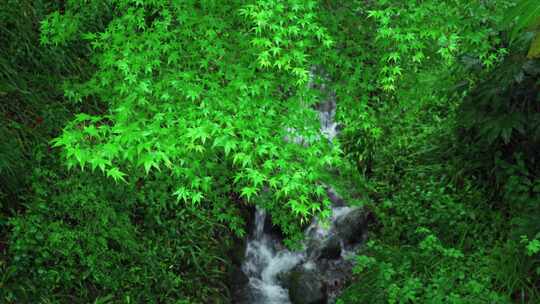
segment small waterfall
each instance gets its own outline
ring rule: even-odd
[[[250,297],[256,301],[252,304],[267,304],[290,303],[288,293],[286,289],[279,285],[277,278],[278,274],[290,270],[304,258],[305,254],[301,252],[292,252],[286,249],[278,249],[279,241],[268,234],[264,234],[264,228],[266,212],[258,207],[255,214],[255,232],[253,236],[247,243],[246,254],[242,269],[249,279]]]
[[[289,294],[287,290],[279,279],[280,274],[288,272],[296,266],[302,264],[305,269],[312,270],[316,269],[317,265],[314,261],[317,257],[313,258],[314,253],[307,254],[309,250],[293,252],[281,245],[280,240],[270,234],[264,232],[266,213],[263,209],[257,208],[255,214],[255,225],[254,232],[247,243],[245,260],[242,266],[242,270],[249,279],[248,287],[249,297],[251,300],[248,304],[290,304]],[[351,207],[342,206],[332,208],[331,225],[326,227],[315,218],[311,224],[305,231],[306,241],[305,245],[309,248],[312,243],[320,244],[332,237],[335,233],[335,226],[336,221],[353,210]],[[341,240],[340,246],[341,248],[341,256],[344,257],[350,253]]]
[[[255,215],[255,239],[262,239],[264,231],[264,224],[266,220],[266,213],[264,210],[257,208]]]
[[[321,126],[320,130],[321,134],[325,137],[331,142],[337,136],[338,132],[339,124],[335,121],[336,107],[336,100],[334,94],[330,92],[331,96],[328,99],[319,105],[319,117]]]
[[[330,199],[334,202],[330,225],[323,226],[318,219],[314,219],[310,226],[305,231],[306,240],[304,244],[307,250],[292,253],[281,244],[281,240],[270,234],[265,232],[265,222],[267,215],[263,209],[257,207],[255,214],[255,223],[254,230],[247,243],[245,259],[242,265],[242,270],[249,279],[247,291],[250,304],[284,304],[291,303],[289,292],[283,285],[283,281],[279,279],[280,274],[286,273],[300,265],[307,271],[317,271],[320,266],[321,245],[337,235],[336,222],[354,209],[346,206],[335,190],[330,187],[326,190]],[[335,121],[336,107],[336,101],[334,92],[329,93],[323,83],[318,89],[328,96],[318,104],[317,109],[319,113],[320,125],[320,134],[331,142],[338,133],[338,125]],[[339,261],[326,261],[323,267],[329,272],[335,272],[323,279],[332,282],[332,286],[328,287],[329,291],[335,284],[336,278],[340,279],[340,270],[349,265],[342,259]],[[288,128],[288,134],[283,140],[309,146],[310,140],[296,134],[294,129]],[[342,258],[347,253],[344,242],[340,239],[337,247]],[[311,79],[313,79],[316,70],[312,68]],[[312,80],[308,86],[315,88]]]

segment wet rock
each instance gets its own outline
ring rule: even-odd
[[[240,215],[244,221],[245,225],[245,228],[247,232],[253,231],[255,227],[254,219],[255,211],[255,207],[251,205],[242,205],[240,209]]]
[[[317,263],[319,268],[326,286],[329,299],[335,298],[347,284],[348,279],[351,277],[354,264],[351,260],[343,259],[336,260],[322,260]]]
[[[338,259],[341,257],[341,250],[342,250],[339,238],[337,235],[333,235],[328,238],[323,240],[317,239],[312,239],[308,241],[308,245],[306,251],[308,260],[316,261],[323,259],[331,259],[329,260]]]
[[[336,219],[335,226],[336,232],[339,237],[343,240],[345,244],[350,245],[360,243],[364,239],[367,228],[366,218],[364,210],[361,208],[356,208],[343,215]]]
[[[232,266],[229,271],[229,280],[231,287],[240,287],[245,285],[249,283],[249,279],[245,273],[243,272],[241,268],[236,266]]]
[[[316,270],[309,267],[304,267],[304,265],[299,265],[291,271],[288,277],[289,296],[292,303],[295,304],[326,304],[327,300],[326,287],[320,274]]]
[[[257,303],[257,300],[260,299],[260,295],[255,294],[248,286],[249,285],[245,285],[245,286],[235,290],[233,290],[231,294],[233,299],[232,303],[237,304],[250,304]]]
[[[341,245],[338,237],[336,236],[331,236],[331,237],[324,241],[320,250],[319,259],[339,259],[341,256]]]
[[[249,279],[246,274],[242,271],[240,267],[233,265],[229,270],[228,277],[229,275],[229,288],[232,298],[236,299],[238,303],[251,303],[250,298],[249,289],[247,288],[249,283]]]
[[[265,234],[270,234],[273,238],[278,239],[283,239],[286,237],[285,236],[283,232],[279,226],[273,224],[272,222],[272,218],[270,214],[267,214],[265,219],[264,226],[263,230]]]
[[[306,250],[306,256],[308,260],[316,260],[320,255],[320,250],[322,246],[322,241],[318,239],[309,239],[307,243]]]
[[[345,125],[342,123],[337,123],[336,128],[337,133],[341,133],[341,130],[342,132],[345,128]]]
[[[290,289],[290,278],[291,272],[289,271],[287,272],[282,272],[277,274],[276,277],[277,282],[279,282],[279,285],[285,288],[286,289]]]
[[[233,246],[229,249],[229,253],[228,254],[233,265],[237,266],[241,266],[242,262],[244,261],[246,252],[247,240],[244,238],[235,238]]]

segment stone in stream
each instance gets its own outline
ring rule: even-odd
[[[318,259],[330,259],[328,260],[339,259],[341,256],[341,245],[339,239],[336,235],[333,235],[323,242],[322,245]]]
[[[337,235],[332,235],[327,238],[322,240],[318,239],[313,239],[309,240],[306,252],[307,252],[308,261],[309,260],[315,261],[323,259],[327,259],[332,260],[341,258],[341,246],[340,241]]]
[[[358,207],[337,218],[335,223],[335,227],[337,235],[343,240],[346,245],[354,245],[359,243],[363,241],[367,230],[366,215],[365,211],[361,208]]]
[[[228,255],[233,265],[240,267],[243,262],[245,258],[247,242],[248,241],[244,238],[238,238],[234,237],[234,242],[233,244],[229,250]]]
[[[246,304],[251,303],[251,296],[249,291],[247,287],[249,282],[249,279],[239,266],[232,265],[229,270],[228,277],[229,275],[229,288],[232,298],[236,299],[236,303],[244,303]]]
[[[285,237],[284,233],[283,232],[279,226],[273,224],[271,215],[267,214],[265,218],[264,226],[263,230],[265,234],[268,234],[272,236],[277,239],[284,239]]]
[[[346,286],[348,280],[351,276],[353,267],[354,265],[352,260],[342,258],[337,260],[327,260],[325,259],[317,261],[317,268],[320,272],[323,278],[323,281],[325,285],[329,303],[334,303],[333,301],[340,293],[344,286]]]
[[[289,295],[290,299],[293,304],[327,304],[327,298],[326,287],[320,274],[317,270],[305,264],[296,266],[287,276],[287,281],[289,289]]]

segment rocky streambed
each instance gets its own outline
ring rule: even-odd
[[[265,304],[289,303],[296,304],[321,304],[332,303],[350,277],[353,265],[354,250],[362,243],[366,236],[365,214],[362,208],[333,205],[332,210],[332,217],[329,227],[324,227],[316,219],[305,231],[304,251],[291,251],[283,246],[279,234],[274,231],[266,213],[261,209],[255,210],[253,229],[247,242],[243,261],[232,273],[232,288],[234,303]]]

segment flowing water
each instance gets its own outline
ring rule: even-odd
[[[303,263],[305,267],[316,267],[314,263],[310,261],[306,251],[300,251],[294,252],[290,251],[281,245],[280,240],[271,234],[265,233],[264,229],[266,214],[264,210],[257,208],[255,218],[255,231],[247,244],[246,255],[242,268],[243,272],[249,277],[249,293],[251,294],[252,304],[284,304],[291,303],[289,299],[288,290],[281,286],[278,278],[278,274],[290,271],[295,266]],[[306,240],[312,242],[320,242],[328,238],[333,232],[333,226],[325,227],[316,220],[306,229]],[[333,207],[332,224],[339,218],[352,210],[350,207]],[[345,250],[342,243],[342,256],[346,256],[349,252]]]
[[[304,267],[316,267],[315,263],[311,262],[307,252],[303,251],[293,252],[285,248],[276,236],[266,233],[264,228],[266,217],[265,211],[258,208],[255,213],[255,221],[254,230],[247,244],[246,255],[241,269],[249,277],[248,290],[252,304],[285,304],[290,303],[288,291],[280,283],[278,275],[289,271],[297,265],[303,263]],[[335,121],[336,104],[335,95],[330,93],[326,99],[319,103],[317,107],[319,114],[321,135],[332,141],[338,132],[338,125]],[[325,228],[315,219],[305,232],[307,241],[322,242],[332,234],[332,225]],[[348,207],[333,207],[332,223],[352,209]],[[301,144],[305,142],[302,138],[293,135],[293,139],[285,139]],[[333,190],[329,188],[329,195],[338,196]],[[342,254],[347,251],[341,250]],[[320,90],[325,90],[324,86]]]
[[[258,304],[268,304],[289,303],[288,291],[278,284],[277,277],[278,273],[290,270],[306,256],[303,252],[291,252],[286,249],[279,249],[279,240],[275,239],[272,235],[264,233],[264,228],[266,213],[261,209],[257,207],[255,218],[255,232],[252,239],[248,240],[245,260],[242,266],[242,269],[249,279],[249,285],[251,297],[256,300]]]

